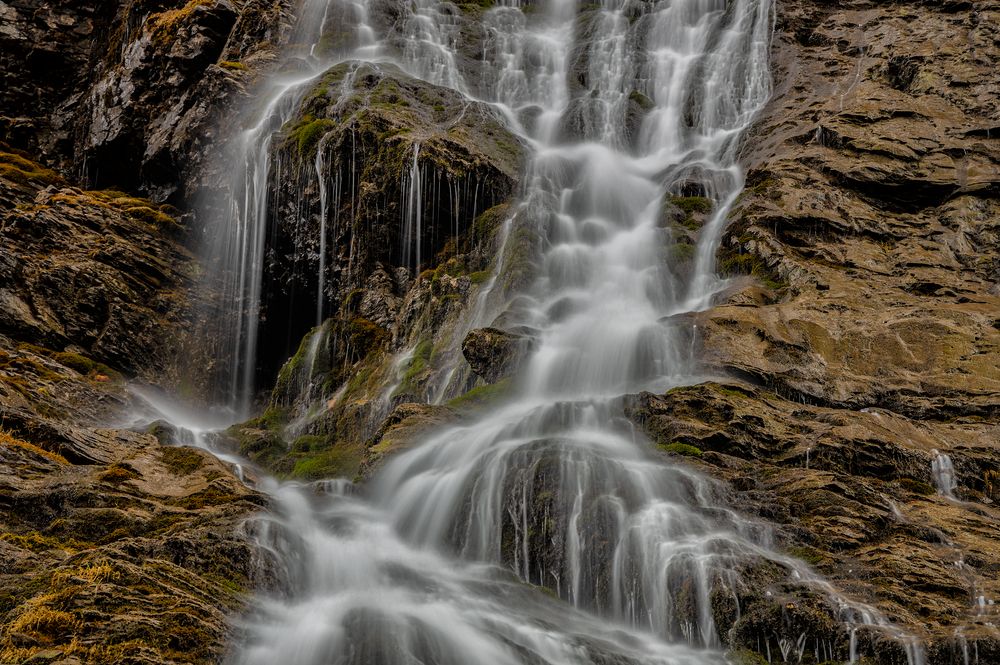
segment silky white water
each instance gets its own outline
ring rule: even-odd
[[[698,369],[682,314],[708,307],[724,284],[714,273],[714,257],[729,208],[743,185],[737,157],[741,138],[770,94],[768,54],[773,18],[770,0],[610,0],[582,7],[572,0],[544,0],[527,11],[515,2],[488,10],[479,18],[486,34],[474,77],[463,72],[462,32],[452,4],[419,0],[405,5],[390,34],[376,35],[363,2],[350,5],[355,48],[320,59],[311,45],[301,76],[279,79],[265,91],[259,122],[241,140],[243,163],[223,251],[232,305],[233,391],[245,409],[257,350],[253,322],[259,308],[271,137],[290,117],[307,84],[338,59],[391,61],[417,77],[495,105],[531,150],[518,211],[508,224],[537,236],[536,278],[504,311],[505,321],[534,336],[534,350],[514,379],[510,399],[474,420],[443,429],[392,460],[363,491],[340,481],[316,496],[309,487],[269,484],[276,508],[258,522],[257,538],[282,569],[287,589],[259,600],[258,611],[243,619],[231,660],[242,663],[436,663],[717,663],[724,643],[713,614],[713,594],[734,595],[741,564],[767,558],[834,599],[832,589],[802,564],[771,551],[767,527],[741,518],[721,501],[715,486],[697,474],[656,457],[624,416],[622,396],[646,390],[661,391],[696,380]],[[714,207],[686,269],[671,264],[672,236],[663,216],[665,198],[691,190],[704,193]],[[419,143],[414,145],[404,203],[402,257],[414,267],[421,263]],[[317,44],[331,0],[305,0],[294,42]],[[853,626],[885,624],[873,608],[840,601],[842,617]],[[775,638],[774,652],[802,658],[805,636]],[[913,665],[922,657],[915,641],[899,633]],[[323,214],[339,184],[321,184]],[[494,270],[502,275],[511,252],[503,249]],[[493,308],[478,302],[473,315],[485,318]],[[531,585],[552,588],[554,598]]]

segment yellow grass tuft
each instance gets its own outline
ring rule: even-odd
[[[69,461],[61,455],[50,452],[34,444],[16,438],[4,431],[0,429],[0,446],[21,449],[52,462],[63,465],[70,465]]]

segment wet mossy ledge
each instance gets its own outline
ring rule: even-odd
[[[406,299],[406,292],[430,270],[437,289],[443,269],[451,276],[466,275],[478,282],[486,281],[495,228],[502,222],[502,210],[516,194],[524,155],[523,147],[490,105],[469,101],[457,92],[414,79],[392,65],[345,62],[330,69],[302,91],[298,107],[274,141],[271,161],[280,177],[272,179],[269,204],[274,222],[265,252],[279,258],[265,267],[260,346],[282,350],[263,361],[261,383],[274,381],[282,355],[292,355],[300,339],[316,322],[312,312],[288,303],[322,301],[324,316],[336,316],[343,303],[368,290],[375,274],[395,283],[392,299]],[[460,295],[451,287],[452,294],[434,292],[440,298]],[[384,329],[393,327],[385,321],[374,321]],[[320,262],[320,248],[325,247],[324,261]]]

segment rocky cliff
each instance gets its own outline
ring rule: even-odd
[[[637,399],[633,415],[660,445],[732,485],[733,501],[782,526],[787,546],[844,589],[869,601],[931,642],[930,662],[959,662],[975,646],[982,663],[1000,658],[996,627],[1000,541],[997,480],[1000,390],[1000,103],[1000,83],[994,73],[1000,53],[1000,11],[990,3],[846,2],[779,2],[773,57],[776,92],[744,148],[748,185],[734,211],[719,253],[720,268],[735,277],[729,298],[697,318],[697,337],[709,370],[725,380]],[[956,487],[942,493],[931,468],[942,454],[954,465]]]

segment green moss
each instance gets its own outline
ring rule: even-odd
[[[174,473],[178,475],[188,475],[199,469],[204,465],[205,461],[201,454],[194,449],[187,447],[168,447],[160,451],[159,457],[161,462]]]
[[[345,445],[335,445],[319,453],[299,459],[295,464],[290,474],[292,478],[304,480],[316,480],[337,477],[353,477],[360,465],[360,454],[358,450]]]
[[[692,457],[702,457],[703,451],[695,446],[675,441],[668,444],[659,444],[660,449],[673,454]]]
[[[320,333],[322,327],[316,327],[311,330],[303,337],[298,348],[293,356],[282,365],[275,383],[274,393],[277,397],[287,392],[292,380],[298,372],[302,365],[311,345],[311,340],[313,336]],[[265,410],[265,416],[269,413]]]
[[[668,251],[669,257],[669,261],[671,265],[678,265],[691,262],[696,257],[696,248],[693,244],[685,243],[675,243],[669,247]]]
[[[790,555],[814,566],[822,563],[826,557],[820,551],[808,546],[791,547],[787,550]]]
[[[480,243],[491,238],[507,219],[509,212],[509,204],[504,203],[493,207],[480,214],[473,222],[472,230],[473,242]]]
[[[495,383],[476,387],[462,395],[449,401],[447,406],[458,409],[471,409],[478,408],[495,403],[508,395],[511,387],[511,380],[508,378]]]
[[[300,436],[293,441],[290,448],[292,452],[308,452],[320,449],[326,442],[326,437],[319,435],[311,435],[308,434]]]
[[[352,358],[356,360],[364,359],[368,354],[388,341],[389,336],[385,329],[364,317],[354,317],[347,324],[346,334]]]
[[[760,256],[747,252],[736,252],[729,250],[720,251],[719,272],[724,276],[730,276],[742,274],[754,276],[765,286],[773,290],[783,289],[787,284],[766,263]]]
[[[241,62],[235,61],[222,61],[218,63],[220,67],[227,70],[236,71],[243,71],[247,69],[247,66]]]
[[[936,494],[936,489],[927,483],[908,477],[898,479],[897,483],[905,490],[920,495],[926,496]]]
[[[711,200],[705,197],[697,196],[689,197],[671,197],[670,202],[677,207],[687,215],[700,214],[709,214],[712,210],[713,206]]]
[[[272,405],[267,408],[258,421],[267,429],[273,431],[279,431],[288,423],[288,414],[286,408]]]
[[[296,146],[300,157],[306,158],[313,152],[322,137],[337,125],[334,121],[327,119],[315,119],[310,115],[306,115],[301,121],[288,130],[286,141],[290,142]]]
[[[713,384],[713,389],[720,394],[730,397],[739,399],[753,396],[749,392],[733,387],[717,384]]]
[[[490,277],[492,271],[486,270],[482,271],[478,271],[470,273],[469,277],[472,284],[481,284],[486,282]]]
[[[416,395],[419,391],[419,382],[429,365],[433,352],[433,344],[431,340],[425,339],[418,343],[400,381],[399,387],[393,392],[393,397],[401,395]]]

